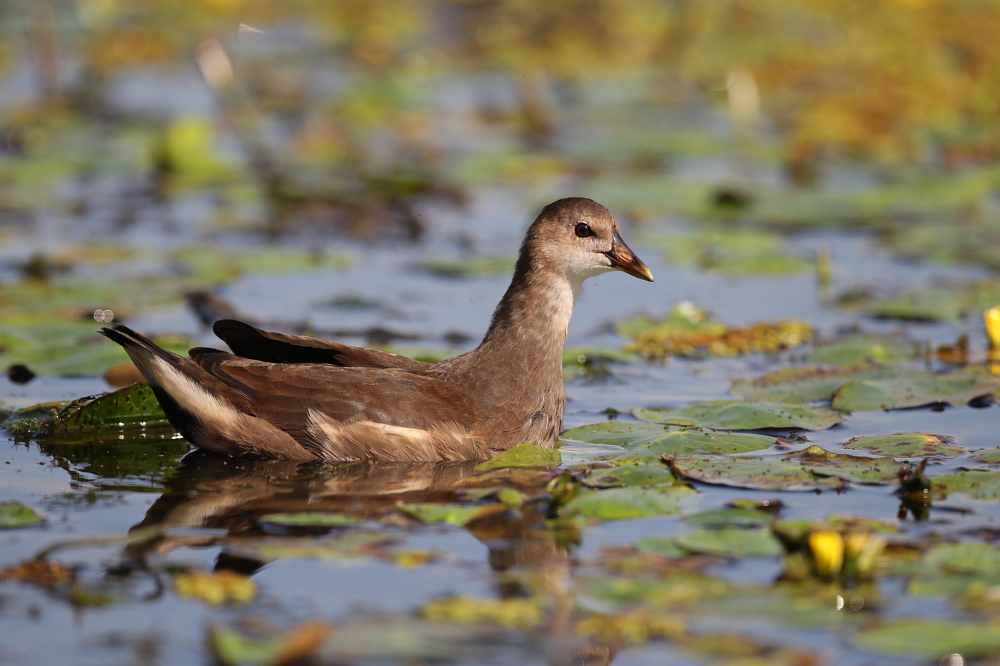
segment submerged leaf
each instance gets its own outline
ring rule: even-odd
[[[801,345],[811,340],[813,333],[810,324],[800,321],[787,321],[775,323],[760,323],[744,328],[730,327],[721,323],[706,321],[694,325],[673,323],[669,319],[663,322],[653,322],[649,327],[634,334],[634,341],[625,346],[626,351],[635,352],[649,359],[658,360],[674,355],[685,357],[724,356],[736,356],[752,353],[772,353]]]
[[[955,440],[947,436],[928,433],[912,432],[904,432],[887,435],[873,435],[854,437],[842,446],[848,449],[864,449],[872,452],[897,458],[922,457],[964,454],[967,450],[955,444]]]
[[[639,409],[633,410],[636,417],[648,421],[670,424],[697,425],[726,430],[752,430],[772,428],[798,428],[810,430],[824,430],[840,422],[843,417],[837,412],[826,408],[783,402],[748,402],[724,400],[717,400],[697,404],[681,409]]]

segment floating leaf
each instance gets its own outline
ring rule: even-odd
[[[967,367],[957,372],[944,375],[915,370],[904,372],[893,378],[853,381],[841,386],[833,396],[832,407],[841,411],[897,409],[939,403],[958,405],[964,404],[976,398],[991,394],[1000,388],[1000,377],[992,375],[982,368]]]
[[[922,618],[906,618],[888,621],[856,634],[852,641],[859,647],[875,653],[896,656],[911,656],[937,659],[943,655],[958,654],[968,657],[977,657],[995,654],[1000,648],[1000,628],[988,625],[965,621],[960,622]]]
[[[812,339],[812,328],[808,323],[799,321],[788,321],[773,323],[761,323],[745,328],[732,327],[716,322],[700,322],[693,326],[686,324],[678,325],[667,320],[635,333],[634,341],[625,346],[626,351],[635,352],[649,359],[658,360],[674,355],[685,357],[724,356],[736,356],[751,353],[772,353],[804,344]]]
[[[566,504],[563,510],[569,515],[578,515],[607,520],[676,514],[681,512],[697,496],[693,490],[685,486],[672,486],[665,488],[655,488],[645,489],[630,487],[580,493]]]
[[[733,383],[730,390],[732,394],[743,400],[755,400],[806,403],[830,398],[836,390],[848,382],[870,379],[893,378],[900,371],[894,366],[860,365],[837,368],[815,366],[784,368],[751,380],[739,380]]]
[[[721,228],[685,235],[672,235],[666,241],[671,263],[694,264],[703,269],[733,276],[785,275],[810,270],[813,262],[787,252],[783,236],[777,233],[757,230]]]
[[[0,504],[0,529],[25,527],[37,525],[42,523],[42,518],[31,508],[18,502],[5,502]]]
[[[101,396],[88,402],[80,402],[74,403],[60,414],[52,428],[52,434],[60,439],[84,439],[89,435],[109,430],[120,431],[126,428],[143,428],[167,424],[166,417],[149,384],[140,383]]]
[[[700,530],[679,535],[674,539],[677,545],[686,550],[696,553],[738,558],[743,557],[776,556],[783,552],[781,545],[769,529],[761,529],[722,528],[724,529]]]
[[[846,366],[867,363],[899,363],[912,359],[916,352],[916,344],[887,336],[863,335],[855,335],[845,339],[819,346],[807,356],[807,361],[816,364]]]
[[[755,527],[769,524],[775,520],[775,515],[760,510],[748,508],[730,508],[709,511],[693,514],[684,518],[688,523],[705,527]]]
[[[256,594],[256,585],[249,577],[229,570],[220,570],[213,572],[191,572],[178,575],[174,580],[174,585],[177,592],[181,597],[202,600],[210,604],[215,605],[226,603],[246,603],[253,599]]]
[[[828,452],[815,444],[803,450],[787,456],[785,460],[796,461],[804,468],[819,474],[835,476],[848,481],[865,484],[889,485],[896,482],[902,466],[891,457],[873,458]]]
[[[796,491],[804,491],[822,489],[838,489],[844,486],[844,480],[831,476],[819,476],[797,462],[790,462],[776,456],[762,458],[734,457],[695,454],[675,457],[671,462],[672,470],[687,478],[706,483],[754,489]]]
[[[435,503],[409,504],[399,503],[396,508],[401,511],[418,519],[425,523],[446,523],[461,527],[474,520],[506,511],[506,507],[502,504],[476,505],[440,504]]]
[[[974,458],[978,462],[988,464],[1000,464],[1000,447],[989,451]]]
[[[947,492],[965,493],[978,500],[993,500],[1000,499],[1000,473],[977,470],[967,470],[932,478],[935,486],[942,485]]]
[[[209,630],[209,644],[219,662],[226,665],[263,664],[282,664],[303,661],[318,648],[331,629],[328,625],[318,622],[310,622],[294,627],[281,637],[255,638],[248,637],[235,630],[219,626],[212,626]]]
[[[798,428],[810,430],[824,430],[840,422],[843,417],[837,412],[826,408],[782,402],[747,402],[724,400],[717,400],[697,404],[681,409],[633,409],[634,416],[643,420],[669,424],[696,425],[728,430],[753,430],[771,428]]]
[[[929,321],[954,322],[960,319],[965,309],[964,304],[958,299],[953,291],[946,289],[930,289],[922,291],[904,293],[890,298],[877,301],[863,307],[864,314],[878,318],[897,319],[912,321]]]
[[[425,605],[420,614],[428,620],[457,622],[462,624],[485,623],[494,623],[511,628],[529,629],[540,625],[545,618],[543,598],[480,599],[467,597],[446,597],[434,600]]]
[[[476,467],[476,471],[484,471],[506,467],[551,467],[560,465],[560,455],[558,449],[544,448],[529,444],[521,444],[492,458]]]
[[[716,432],[698,428],[688,428],[648,423],[620,422],[606,422],[569,430],[562,435],[565,439],[620,446],[626,449],[620,458],[653,457],[697,452],[724,453],[740,453],[766,449],[773,445],[777,439],[762,435]]]
[[[275,513],[262,516],[259,520],[263,522],[292,527],[344,527],[354,525],[363,521],[359,518],[335,513],[305,512],[297,513]]]
[[[515,259],[510,256],[493,256],[473,260],[465,259],[429,259],[422,262],[421,266],[425,271],[439,276],[451,278],[474,277],[484,277],[504,275],[509,275],[514,271]]]
[[[904,432],[885,435],[873,435],[854,437],[842,446],[848,449],[864,449],[872,452],[897,458],[922,457],[953,455],[967,453],[966,449],[956,445],[953,438],[943,435],[915,432]]]
[[[971,367],[950,374],[940,375],[917,369],[895,366],[861,365],[836,368],[815,366],[782,369],[756,379],[733,382],[731,392],[742,399],[805,402],[833,398],[831,407],[840,411],[893,409],[919,406],[941,402],[953,404],[963,404],[977,397],[989,394],[1000,388],[1000,378],[991,375],[983,369]]]
[[[673,482],[674,478],[669,469],[659,461],[648,462],[625,463],[611,469],[594,470],[583,482],[586,486],[596,488],[619,486],[651,486]]]

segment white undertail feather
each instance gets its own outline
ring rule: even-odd
[[[427,461],[484,460],[491,456],[489,449],[469,436],[467,431],[456,424],[443,424],[437,428],[426,430],[385,424],[359,418],[340,421],[311,408],[308,412],[308,431],[315,444],[314,452],[318,457],[328,460],[384,460],[400,462]]]

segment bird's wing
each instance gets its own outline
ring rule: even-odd
[[[396,368],[417,372],[425,371],[430,368],[430,364],[388,352],[352,346],[310,337],[265,331],[235,320],[220,320],[214,324],[213,329],[216,335],[225,342],[236,355],[250,359],[275,363],[327,364],[340,367],[379,368]]]
[[[413,372],[396,368],[344,367],[323,363],[274,363],[239,357],[215,350],[194,349],[190,358],[207,372],[230,387],[238,394],[248,413],[277,427],[319,457],[325,459],[438,460],[481,459],[489,456],[486,447],[469,436],[472,428],[462,395],[447,381],[431,372]]]

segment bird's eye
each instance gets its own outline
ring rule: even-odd
[[[595,234],[591,227],[585,223],[578,223],[575,228],[575,232],[578,237],[584,238],[594,236]]]

